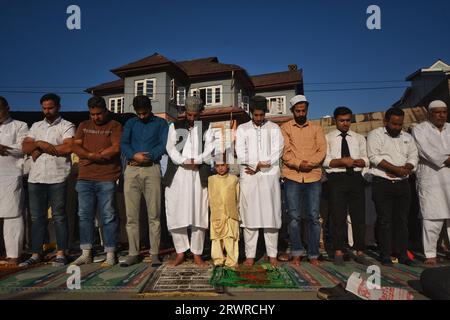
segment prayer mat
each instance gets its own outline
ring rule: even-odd
[[[305,279],[303,278],[289,267],[284,265],[277,267],[273,267],[268,263],[260,263],[250,267],[240,265],[234,269],[223,267],[218,267],[214,268],[213,274],[210,280],[210,284],[217,288],[218,287],[234,287],[253,288],[276,289],[296,289],[300,287],[302,283],[305,283]]]
[[[148,264],[144,263],[140,263],[127,267],[120,267],[118,264],[112,267],[101,267],[99,263],[96,269],[88,273],[84,277],[82,274],[81,289],[76,292],[105,292],[128,293],[139,293],[144,288],[155,269]]]
[[[0,279],[0,292],[4,293],[22,291],[24,290],[41,291],[45,292],[52,289],[58,290],[59,285],[64,282],[65,284],[66,274],[66,267],[54,267],[48,264],[44,264],[38,266],[24,269],[22,268],[16,272],[10,273]]]
[[[212,267],[202,268],[189,261],[175,267],[170,266],[166,263],[155,271],[142,293],[164,295],[174,295],[192,292],[193,294],[210,293],[215,293],[215,288],[209,284],[209,280],[212,274]]]
[[[9,275],[0,280],[0,292],[4,293],[22,291],[45,292],[68,292],[72,291],[81,292],[108,292],[139,293],[145,285],[154,269],[148,265],[143,263],[124,268],[117,265],[109,268],[101,267],[101,263],[94,263],[80,266],[81,276],[81,288],[72,290],[67,289],[67,280],[72,274],[66,273],[68,266],[60,267],[54,267],[51,265],[46,265],[25,269]]]

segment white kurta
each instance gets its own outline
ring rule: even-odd
[[[419,153],[420,159],[417,170],[417,184],[416,184],[421,210],[422,219],[450,219],[450,168],[443,165],[450,155],[450,124],[446,123],[442,131],[439,131],[430,121],[425,121],[414,127],[413,134]]]
[[[179,165],[170,187],[166,187],[165,192],[165,201],[168,229],[171,230],[193,226],[205,229],[208,229],[208,207],[209,205],[207,188],[202,188],[200,180],[200,175],[198,170],[188,170]],[[205,135],[205,147],[202,151],[202,139],[198,138],[201,133],[201,126],[196,126],[189,132],[185,145],[181,154],[176,148],[177,134],[173,124],[169,128],[168,139],[166,147],[169,156],[174,164],[180,165],[189,159],[193,158],[196,164],[207,163],[211,160],[211,153],[214,148],[213,141],[214,137],[211,129],[208,129]]]
[[[0,156],[0,191],[0,218],[12,218],[21,216],[23,207],[22,167],[23,163],[22,142],[27,135],[28,131],[27,124],[23,122],[9,119],[2,124],[0,124],[0,144],[10,147],[9,154],[8,156]]]
[[[242,222],[242,226],[248,228],[281,228],[281,208],[280,173],[279,160],[283,150],[284,140],[279,126],[267,120],[260,128],[256,126],[250,121],[239,126],[236,135],[236,151],[239,162],[241,164],[240,177],[240,211]],[[244,172],[247,166],[255,168],[258,162],[268,162],[272,167],[263,169],[254,175],[250,175]]]

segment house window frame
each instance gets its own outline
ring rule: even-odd
[[[275,115],[286,114],[286,96],[284,95],[280,95],[278,96],[272,96],[266,97],[267,102],[268,100],[269,111],[266,113],[270,115]],[[271,104],[270,103],[270,99],[278,99],[281,98],[283,99],[283,108],[282,113],[272,113],[270,108]]]
[[[124,113],[124,97],[122,96],[118,97],[108,98],[108,109],[110,112],[117,113]],[[119,100],[120,102],[120,110],[118,110],[119,105],[118,102]],[[114,101],[114,106],[112,106],[112,105]],[[114,110],[111,109],[115,108],[114,109]]]
[[[176,102],[178,106],[185,106],[186,94],[186,87],[182,86],[178,87],[177,86],[176,95]],[[183,103],[180,103],[180,92],[183,92],[184,99]]]
[[[156,92],[156,78],[147,78],[145,79],[135,80],[135,88],[134,92],[136,97],[138,95],[137,88],[139,83],[142,83],[143,85],[143,92],[142,94],[149,97],[150,100],[155,100]],[[148,82],[151,81],[153,82],[153,92],[151,96],[149,95],[147,95],[147,82]]]
[[[173,101],[175,98],[175,79],[171,79],[170,82],[170,88],[169,86],[170,94],[170,101]]]
[[[205,100],[207,100],[207,94],[208,90],[211,90],[211,103],[206,103],[208,102],[204,101],[205,105],[205,107],[210,107],[223,105],[223,85],[216,85],[212,86],[208,86],[195,88],[190,89],[190,95],[194,97],[194,93],[198,93],[197,94],[200,98],[200,90],[205,90]],[[220,93],[219,95],[220,101],[216,103],[217,99],[217,89],[220,89]]]

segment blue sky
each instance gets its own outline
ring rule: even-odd
[[[384,110],[401,97],[405,86],[404,78],[421,67],[428,67],[439,58],[450,63],[450,0],[406,1],[356,0],[278,1],[234,1],[178,1],[98,0],[84,1],[44,0],[38,1],[0,0],[0,94],[8,99],[13,110],[40,111],[39,98],[44,92],[54,91],[61,95],[64,110],[85,110],[89,95],[81,93],[86,87],[117,79],[109,70],[157,52],[173,60],[184,60],[216,55],[221,62],[237,64],[245,68],[250,75],[287,70],[287,64],[296,64],[304,70],[305,93],[311,102],[310,117],[315,118],[330,114],[337,105],[347,105],[356,112],[364,112]],[[81,30],[71,31],[66,28],[67,8],[71,3],[81,7]],[[366,9],[371,3],[381,7],[381,30],[368,30]],[[401,87],[397,88],[365,90],[379,87]],[[361,88],[350,92],[344,89]]]

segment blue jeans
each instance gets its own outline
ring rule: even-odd
[[[321,228],[319,220],[321,185],[320,181],[309,183],[300,183],[285,178],[284,189],[285,193],[287,210],[289,217],[288,231],[292,247],[292,256],[301,256],[305,251],[301,241],[300,224],[302,209],[304,207],[308,223],[308,256],[311,260],[319,257],[320,232]]]
[[[104,247],[106,252],[114,252],[116,248],[118,229],[118,221],[115,213],[114,204],[116,186],[115,182],[111,182],[79,180],[76,185],[76,190],[78,193],[78,203],[79,207],[78,212],[79,219],[80,249],[92,249],[94,238],[94,222],[96,214],[96,203],[98,206],[103,233]]]
[[[29,199],[29,206],[31,218],[31,248],[33,253],[41,254],[48,223],[48,208],[51,207],[52,211],[52,220],[55,227],[56,240],[57,244],[57,250],[66,250],[68,245],[68,229],[67,216],[65,211],[65,207],[67,191],[67,182],[52,184],[28,183]]]

